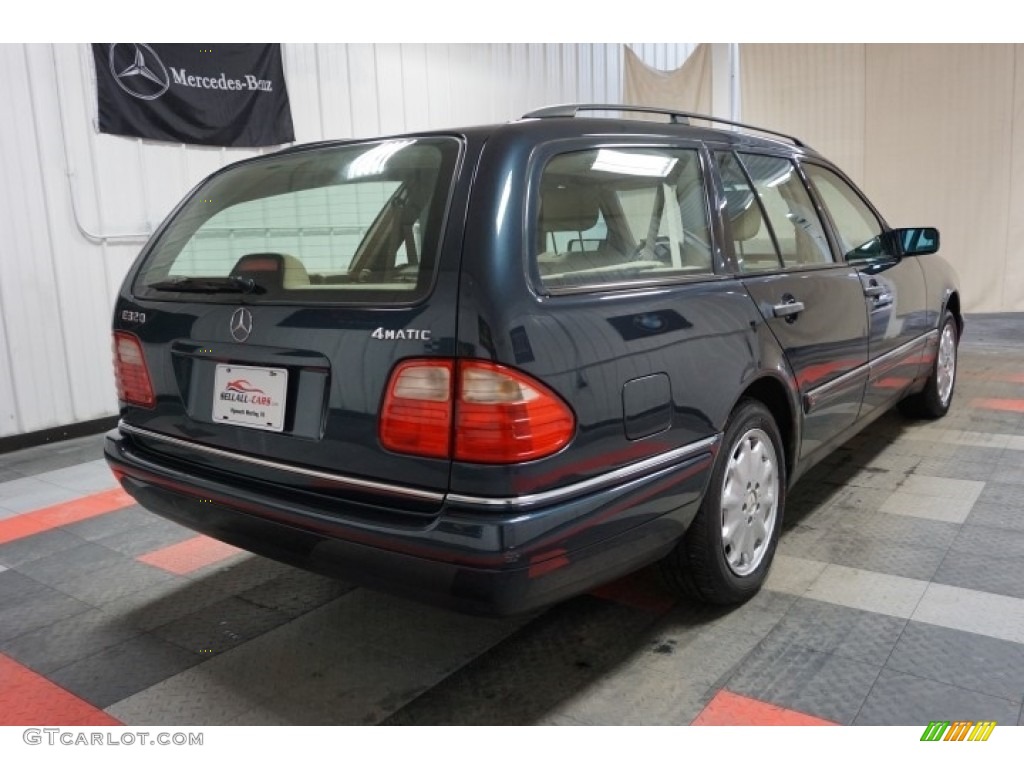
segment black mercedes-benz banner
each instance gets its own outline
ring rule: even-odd
[[[93,49],[98,85],[99,124],[100,132],[180,143],[242,147],[268,146],[294,141],[294,133],[279,44],[221,44],[93,43]]]

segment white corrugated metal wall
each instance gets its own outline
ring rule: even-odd
[[[97,134],[93,63],[88,45],[0,44],[0,102],[8,106],[0,141],[0,437],[112,415],[116,410],[109,351],[111,307],[120,282],[146,237],[188,189],[213,170],[257,151],[176,145]],[[412,44],[284,44],[283,55],[297,141],[363,136],[513,119],[534,107],[561,102],[619,102],[622,95],[622,47],[616,44],[458,45]],[[695,44],[631,44],[646,63],[665,70],[680,66]]]

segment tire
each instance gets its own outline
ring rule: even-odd
[[[728,420],[721,448],[716,458],[707,489],[696,517],[677,547],[661,563],[662,573],[673,588],[692,598],[714,604],[735,604],[744,602],[757,593],[767,576],[778,542],[782,522],[786,489],[785,455],[779,430],[772,415],[759,400],[745,399],[740,401]]]
[[[930,419],[936,419],[946,415],[951,405],[956,378],[959,335],[957,321],[947,309],[940,324],[939,343],[934,366],[923,390],[901,401],[900,409],[905,415]]]

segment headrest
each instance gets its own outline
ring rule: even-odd
[[[727,191],[727,210],[730,217],[730,223],[733,241],[745,241],[751,239],[757,235],[760,229],[762,217],[760,207],[751,193],[745,190]]]
[[[548,186],[541,191],[541,219],[542,229],[549,232],[568,231],[581,232],[589,230],[597,224],[599,213],[599,200],[596,190],[590,187],[578,186]]]

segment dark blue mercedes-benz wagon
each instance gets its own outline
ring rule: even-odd
[[[596,104],[545,108],[512,123],[373,140],[313,143],[231,165],[208,178],[175,209],[142,251],[117,298],[112,339],[122,423],[106,437],[105,455],[124,488],[146,508],[218,539],[289,563],[469,611],[509,614],[578,594],[657,560],[674,586],[709,602],[736,603],[756,593],[768,573],[780,532],[787,490],[808,468],[895,404],[924,417],[941,417],[951,405],[962,322],[956,279],[940,256],[935,228],[892,229],[842,172],[796,138],[737,124],[724,131],[689,123],[728,122],[671,111]],[[665,115],[665,123],[624,119],[623,110]]]

